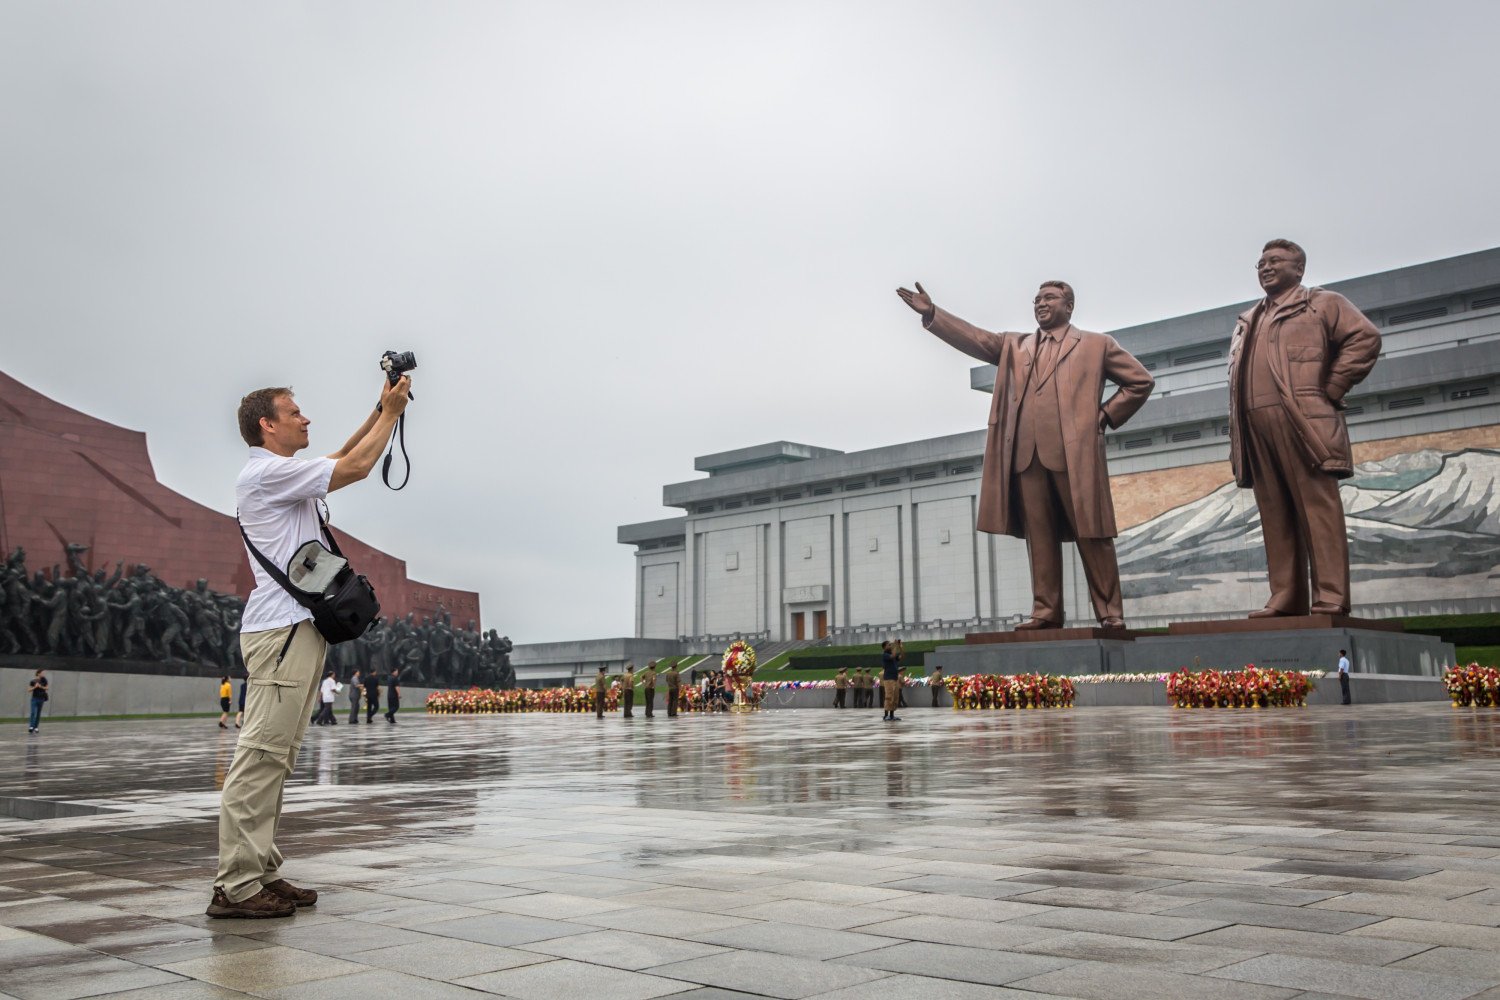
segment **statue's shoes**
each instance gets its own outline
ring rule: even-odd
[[[1310,611],[1311,614],[1322,615],[1333,615],[1346,616],[1350,613],[1348,608],[1328,603],[1319,602],[1312,605]]]
[[[1052,629],[1058,629],[1062,627],[1061,623],[1057,622],[1053,622],[1041,619],[1032,618],[1016,625],[1013,630],[1022,631]]]
[[[1256,611],[1249,613],[1248,618],[1253,619],[1260,619],[1292,616],[1288,613],[1276,609],[1267,607]]]
[[[1104,629],[1123,630],[1127,627],[1123,618],[1117,617],[1109,617],[1100,620],[1099,627]]]

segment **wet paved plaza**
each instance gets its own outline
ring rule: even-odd
[[[288,878],[324,893],[317,908],[280,921],[212,921],[203,916],[213,874],[218,792],[234,743],[209,720],[46,725],[36,738],[17,725],[0,728],[2,812],[45,817],[0,819],[0,994],[24,998],[483,998],[817,997],[823,1000],[1022,997],[1500,997],[1500,713],[1427,705],[1218,712],[1139,709],[961,713],[914,709],[889,726],[873,711],[770,711],[750,717],[611,718],[571,715],[403,718],[401,724],[310,729],[280,832]]]

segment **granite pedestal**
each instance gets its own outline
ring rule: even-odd
[[[1248,664],[1287,670],[1336,670],[1340,648],[1348,651],[1353,673],[1436,677],[1456,660],[1454,646],[1434,636],[1403,632],[1399,623],[1328,615],[1313,615],[1281,618],[1174,623],[1166,635],[1139,635],[1124,652],[1126,672],[1157,672],[1188,668],[1238,669]]]
[[[964,645],[941,646],[927,654],[925,662],[928,669],[940,665],[948,675],[1041,673],[1068,675],[1114,673],[1126,670],[1126,650],[1132,645],[1132,634],[1124,630],[1109,630],[1089,628],[1000,633],[978,633],[968,636]]]

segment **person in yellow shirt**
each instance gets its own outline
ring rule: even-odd
[[[233,692],[233,688],[228,676],[222,676],[219,691],[219,698],[221,710],[221,715],[217,726],[222,729],[228,729],[227,722],[231,708],[231,700]]]

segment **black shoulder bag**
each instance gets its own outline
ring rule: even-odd
[[[328,543],[328,550],[315,541],[302,546],[294,555],[289,571],[303,560],[308,570],[313,570],[318,550],[338,558],[343,564],[327,583],[311,592],[294,584],[286,573],[274,566],[253,544],[240,523],[240,530],[247,547],[270,577],[301,605],[312,612],[315,627],[331,645],[359,638],[379,615],[380,607],[373,587],[365,577],[356,573],[344,558],[326,522],[319,513],[320,528]]]

